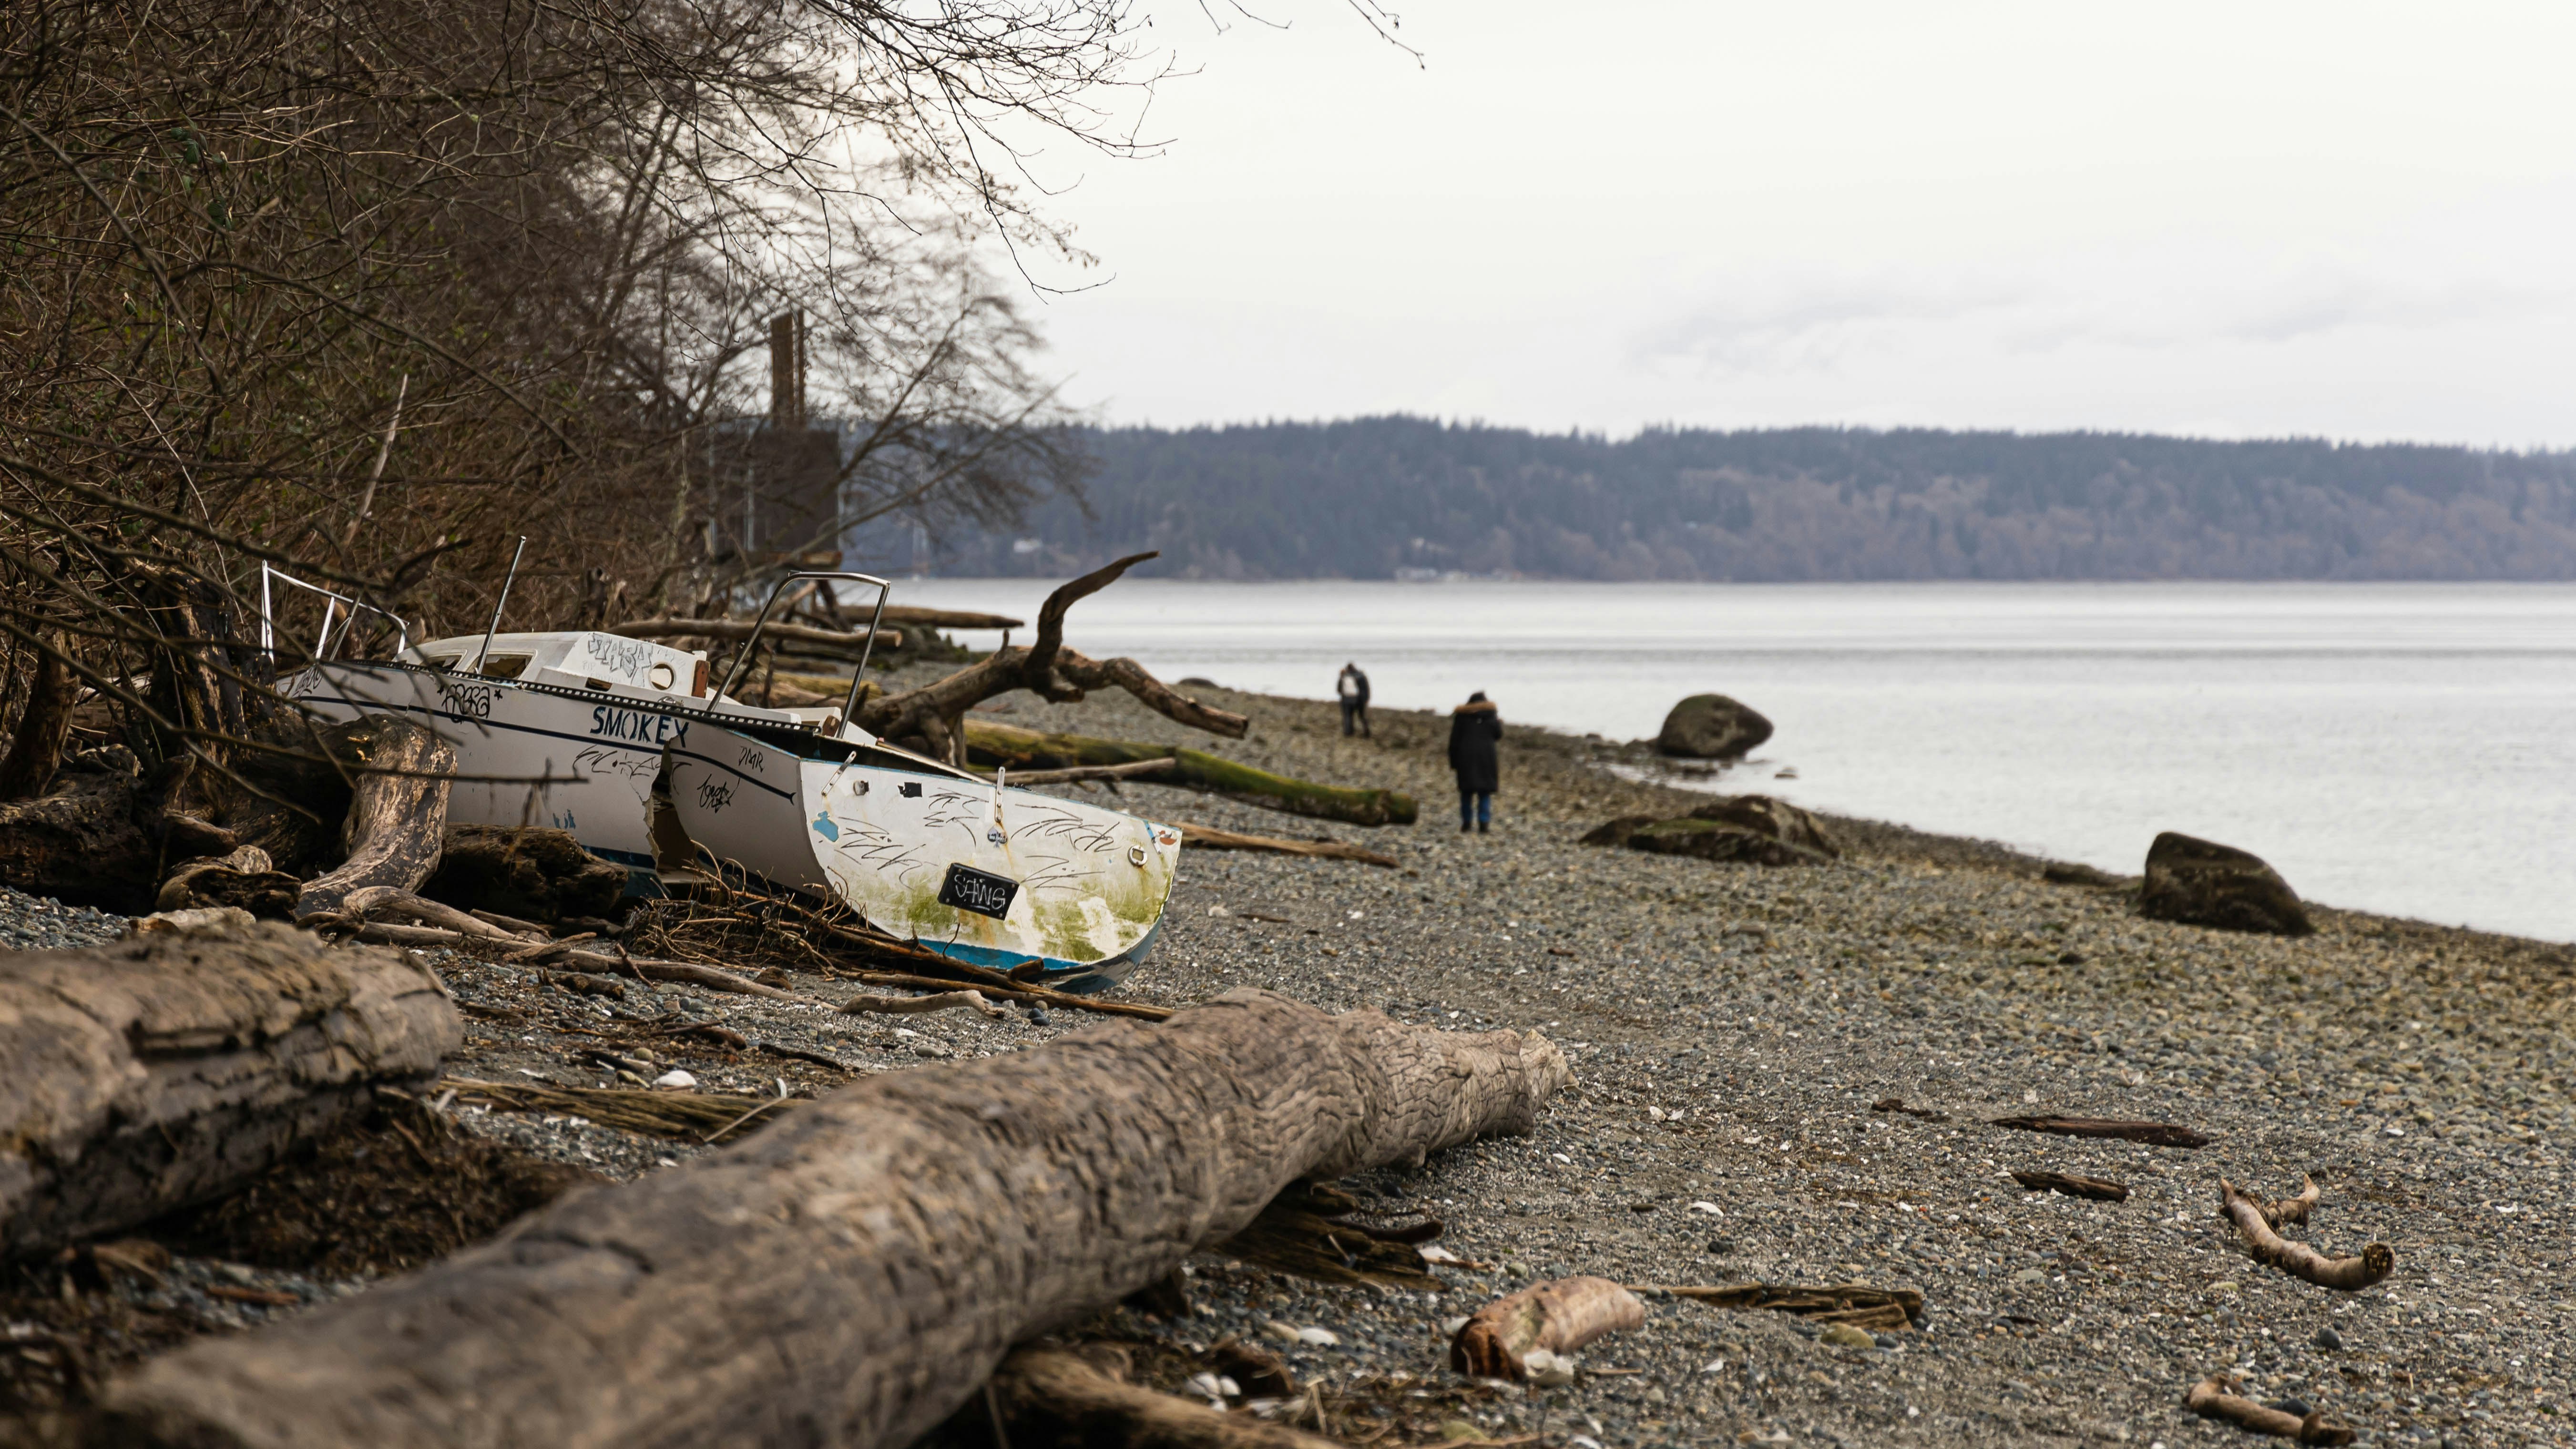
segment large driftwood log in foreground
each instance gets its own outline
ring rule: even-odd
[[[505,1239],[258,1334],[195,1343],[106,1388],[99,1434],[125,1446],[370,1446],[375,1449],[514,1444],[632,1449],[713,1444],[906,1445],[974,1395],[1014,1344],[1118,1301],[1249,1222],[1289,1181],[1411,1159],[1485,1134],[1525,1132],[1570,1073],[1555,1046],[1523,1033],[1443,1034],[1362,1011],[1337,1017],[1266,993],[1243,990],[1154,1026],[1113,1023],[1007,1056],[879,1075],[805,1107],[739,1145],[632,1183],[570,1197],[525,1220]]]
[[[1528,1375],[1525,1360],[1535,1349],[1566,1355],[1610,1332],[1643,1326],[1644,1305],[1633,1293],[1615,1282],[1597,1277],[1575,1277],[1539,1283],[1483,1306],[1458,1330],[1451,1347],[1451,1363],[1454,1370],[1472,1377],[1523,1381]]]
[[[1046,732],[970,719],[962,725],[970,763],[1021,770],[1051,770],[1169,760],[1168,765],[1133,778],[1214,794],[1289,814],[1367,826],[1413,823],[1417,818],[1417,802],[1401,792],[1328,786],[1278,775],[1200,751],[1158,744]]]
[[[430,971],[395,951],[332,948],[281,925],[263,923],[230,932],[153,933],[90,950],[0,956],[0,1256],[41,1250],[87,1235],[119,1229],[226,1191],[363,1111],[376,1084],[416,1084],[462,1042],[459,1015]]]
[[[992,1379],[993,1406],[1000,1417],[1009,1449],[1090,1449],[1111,1444],[1126,1449],[1340,1449],[1333,1441],[1210,1408],[1125,1382],[1075,1354],[1055,1349],[1025,1348],[1012,1353]]]
[[[2223,1375],[2215,1375],[2196,1384],[2186,1395],[2185,1408],[2202,1417],[2229,1423],[2252,1432],[2292,1439],[2301,1444],[2337,1446],[2353,1444],[2357,1436],[2351,1427],[2327,1421],[2321,1411],[2312,1411],[2303,1417],[2230,1394],[2231,1381]]]
[[[2279,1238],[2271,1221],[2275,1205],[2249,1194],[2221,1178],[2221,1216],[2233,1223],[2253,1260],[2316,1285],[2349,1293],[2370,1287],[2388,1277],[2394,1267],[2393,1249],[2385,1243],[2371,1243],[2357,1256],[2329,1259],[2308,1245]]]
[[[454,748],[424,728],[386,717],[355,746],[360,770],[340,833],[346,856],[341,864],[306,884],[294,908],[298,916],[339,910],[350,893],[370,886],[388,886],[405,891],[416,891],[437,867],[445,829],[450,780],[455,771]]]

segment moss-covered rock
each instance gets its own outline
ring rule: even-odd
[[[1683,855],[1705,860],[1775,867],[1830,864],[1832,858],[1818,851],[1733,825],[1690,817],[1652,822],[1635,830],[1626,841],[1630,848],[1655,853]]]

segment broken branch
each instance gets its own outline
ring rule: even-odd
[[[2312,1411],[2303,1417],[2261,1405],[2226,1392],[2233,1385],[2226,1375],[2214,1375],[2195,1385],[2185,1396],[2185,1408],[2202,1417],[2229,1423],[2252,1432],[2291,1439],[2302,1444],[2337,1446],[2352,1444],[2357,1436],[2352,1428],[2325,1420],[2321,1411]]]
[[[1994,1119],[1991,1125],[2058,1135],[2123,1140],[2152,1145],[2191,1149],[2207,1145],[2212,1139],[2194,1130],[2171,1124],[2139,1121],[2061,1117],[2026,1116]]]
[[[1339,1449],[1332,1441],[1215,1409],[1124,1382],[1072,1353],[1044,1348],[1024,1348],[1013,1352],[991,1379],[995,1408],[1011,1449],[1087,1449],[1099,1445],[1118,1445],[1133,1449]]]
[[[2129,1195],[2129,1190],[2125,1185],[2105,1179],[2060,1174],[2055,1172],[2014,1170],[2011,1175],[2024,1187],[2036,1191],[2051,1191],[2080,1198],[2117,1203],[2124,1202]]]
[[[2337,1291],[2356,1292],[2384,1280],[2394,1269],[2393,1249],[2385,1243],[2372,1242],[2357,1256],[2328,1259],[2306,1244],[2281,1239],[2273,1229],[2266,1203],[2221,1178],[2221,1216],[2233,1222],[2253,1260],[2316,1285]]]
[[[974,988],[910,997],[863,993],[848,998],[837,1009],[843,1013],[916,1014],[959,1008],[970,1008],[990,1019],[1007,1014],[988,1001]]]
[[[1609,1332],[1643,1326],[1644,1305],[1631,1291],[1612,1281],[1596,1277],[1576,1277],[1539,1283],[1483,1306],[1460,1328],[1451,1345],[1452,1369],[1471,1377],[1523,1381],[1529,1376],[1524,1360],[1536,1349],[1558,1354],[1572,1353]]]

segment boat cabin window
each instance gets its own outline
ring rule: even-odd
[[[520,677],[531,661],[532,655],[524,653],[510,654],[492,654],[484,660],[480,673],[483,677],[492,678],[514,679]]]
[[[440,672],[452,672],[459,660],[460,655],[448,654],[425,658],[425,666]]]

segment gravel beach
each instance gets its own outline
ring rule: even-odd
[[[1132,783],[1116,799],[1135,814],[1257,833],[1360,841],[1399,857],[1400,869],[1238,852],[1189,852],[1159,946],[1125,995],[1178,1006],[1243,985],[1449,1028],[1536,1028],[1565,1047],[1579,1077],[1527,1138],[1486,1142],[1352,1183],[1373,1215],[1440,1218],[1443,1293],[1317,1286],[1205,1254],[1191,1268],[1192,1315],[1113,1311],[1082,1333],[1143,1342],[1146,1375],[1175,1391],[1224,1335],[1263,1343],[1342,1400],[1334,1431],[1355,1442],[1544,1438],[1543,1443],[2213,1444],[2249,1436],[2184,1413],[2183,1392],[2213,1371],[2236,1374],[2249,1398],[2318,1407],[2383,1445],[2572,1443],[2568,1162],[2576,949],[2320,908],[2304,940],[2230,934],[2139,919],[2124,890],[2045,883],[2041,861],[1995,846],[1829,816],[1840,863],[1776,870],[1582,846],[1576,837],[1614,814],[1681,812],[1697,801],[1633,746],[1511,729],[1492,835],[1458,833],[1437,716],[1376,710],[1374,739],[1343,740],[1331,704],[1197,689],[1256,723],[1216,752],[1307,779],[1410,790],[1424,807],[1419,825],[1364,831]],[[445,955],[441,964],[470,1020],[456,1076],[626,1087],[591,1034],[671,1007],[843,1065],[672,1039],[644,1065],[688,1071],[708,1091],[814,1094],[866,1073],[1026,1047],[1089,1024],[1079,1013],[868,1017],[666,986],[651,1000],[578,996],[529,972]],[[1447,1325],[1503,1291],[1573,1273],[1637,1284],[1856,1283],[1922,1292],[1923,1327],[1841,1347],[1799,1319],[1650,1296],[1646,1326],[1593,1344],[1575,1384],[1546,1391],[1469,1385],[1447,1370]],[[2341,1252],[2390,1243],[2397,1273],[2356,1295],[2320,1290],[2249,1261],[2215,1219],[2220,1176],[2284,1197],[2312,1175],[2323,1193],[2306,1240]],[[558,1116],[450,1109],[468,1131],[620,1179],[698,1150]],[[1014,694],[990,716],[1013,724],[1212,746],[1119,695],[1061,707]],[[2196,1151],[2040,1135],[1987,1124],[2023,1113],[2179,1122],[2214,1139]],[[2131,1190],[2119,1205],[2021,1191],[2012,1169],[2114,1178]],[[19,898],[0,898],[5,944],[53,944],[74,929]],[[855,987],[799,973],[795,990],[835,1000]],[[1768,783],[1738,771],[1700,787],[1750,793]]]

